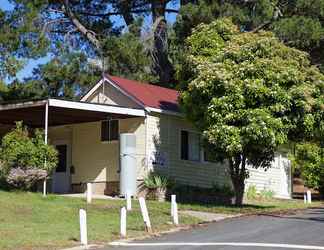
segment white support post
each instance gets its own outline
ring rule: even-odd
[[[132,199],[130,198],[132,198],[130,193],[128,192],[126,192],[126,204],[127,202],[126,206],[127,204],[126,208],[127,206],[127,211],[131,211],[132,209]]]
[[[174,205],[176,202],[176,195],[171,195],[171,217],[173,217],[174,213],[173,215],[174,209]]]
[[[44,142],[46,146],[48,143],[48,118],[49,104],[47,100],[45,107],[45,122],[44,126],[45,124],[44,133]],[[46,186],[47,185],[46,182],[46,177],[43,183],[43,196],[45,197],[47,193]],[[44,162],[45,170],[46,168],[47,163],[46,161],[46,157]]]
[[[89,203],[89,205],[92,201],[92,185],[91,183],[87,183],[87,187],[86,194],[87,203]]]
[[[177,203],[175,203],[173,209],[174,209],[173,214],[173,223],[176,225],[180,224],[179,223],[178,214],[178,210]]]
[[[307,190],[307,200],[309,204],[312,203],[312,198],[311,191],[309,190]]]
[[[125,238],[126,236],[126,228],[127,228],[126,224],[127,218],[126,220],[127,216],[127,212],[125,207],[123,207],[121,208],[120,221],[120,234],[122,238]]]
[[[86,211],[84,209],[80,209],[79,213],[80,221],[80,240],[82,245],[86,246],[88,245],[87,232],[87,218]]]
[[[46,188],[47,185],[46,178],[43,182],[43,196],[46,196],[47,191]]]
[[[148,212],[145,201],[146,200],[142,197],[140,197],[139,200],[141,211],[144,222],[147,232],[151,233],[152,231],[151,224]]]
[[[307,196],[305,192],[304,194],[304,204],[308,203],[307,202]]]

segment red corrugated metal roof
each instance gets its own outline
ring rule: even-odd
[[[178,101],[179,92],[175,90],[154,85],[140,82],[119,77],[113,76],[108,76],[108,78],[125,92],[135,98],[145,106],[169,111],[179,112]]]

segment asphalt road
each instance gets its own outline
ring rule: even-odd
[[[291,216],[255,216],[235,218],[216,223],[212,223],[206,226],[190,230],[167,235],[143,241],[136,241],[127,243],[121,246],[111,246],[105,249],[114,250],[138,249],[157,250],[169,250],[173,249],[190,250],[206,249],[229,250],[243,250],[252,249],[250,250],[262,249],[266,250],[273,249],[313,249],[324,250],[324,209],[310,209],[305,212]]]

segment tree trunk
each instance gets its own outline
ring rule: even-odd
[[[167,26],[167,22],[165,18],[165,11],[166,5],[168,1],[154,0],[152,2],[153,31],[154,33],[154,42],[152,52],[153,66],[152,68],[154,73],[158,75],[160,84],[167,87],[171,80],[173,79],[174,69],[169,59],[168,54],[168,41]]]
[[[242,206],[243,202],[244,192],[245,186],[244,179],[243,181],[240,179],[232,178],[233,188],[234,186],[235,198],[235,205],[238,206]]]
[[[240,206],[243,204],[243,200],[245,187],[245,180],[247,175],[246,166],[246,157],[241,155],[233,158],[229,159],[229,165],[230,175],[234,190],[235,196],[235,205]]]

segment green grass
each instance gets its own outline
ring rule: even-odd
[[[124,201],[116,200],[95,200],[92,205],[87,205],[84,199],[70,198],[50,195],[45,199],[38,193],[8,192],[0,191],[0,249],[59,249],[79,244],[79,224],[78,217],[79,209],[83,208],[87,210],[88,232],[89,243],[106,243],[115,239],[119,238],[119,219],[120,207],[126,204]],[[170,208],[169,203],[148,202],[148,207],[152,225],[154,231],[165,230],[171,228],[169,212]],[[139,208],[138,201],[133,203],[133,211],[128,213],[127,218],[127,230],[128,236],[144,236],[144,227]],[[180,223],[185,224],[190,224],[199,223],[198,219],[186,216],[186,217],[181,216]]]
[[[181,204],[178,208],[183,210],[185,209],[189,210],[211,212],[217,213],[232,214],[256,214],[279,213],[284,213],[295,210],[323,206],[323,202],[314,202],[311,204],[306,204],[301,200],[294,200],[274,199],[269,200],[258,200],[246,201],[244,205],[241,207],[232,206],[212,205],[188,204]]]
[[[89,243],[105,243],[119,238],[119,215],[121,206],[125,206],[125,201],[119,200],[95,200],[91,205],[87,205],[84,199],[74,198],[69,198],[52,195],[48,195],[45,199],[38,193],[15,192],[10,192],[0,191],[0,249],[17,249],[21,250],[52,249],[60,249],[66,247],[70,247],[79,244],[79,224],[78,217],[79,209],[83,208],[87,210],[88,227],[88,233]],[[221,213],[241,213],[245,214],[254,213],[266,213],[291,210],[292,209],[300,209],[310,207],[299,201],[271,200],[273,201],[256,201],[242,207],[209,205],[179,204],[180,210],[194,210]],[[161,203],[152,201],[147,203],[153,229],[156,232],[169,229],[173,227],[170,221],[170,202]],[[141,236],[145,235],[143,222],[137,201],[133,201],[133,212],[128,212],[127,219],[127,232],[129,237]],[[200,222],[197,218],[180,215],[180,224],[196,224]],[[313,203],[312,206],[319,206],[321,203]]]

